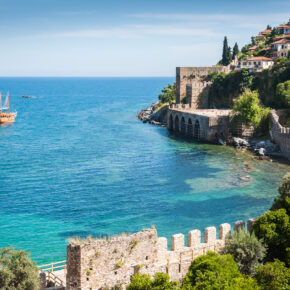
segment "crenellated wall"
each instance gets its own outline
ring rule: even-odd
[[[187,244],[183,233],[176,234],[171,237],[171,250],[168,250],[168,242],[166,238],[162,237],[158,237],[156,229],[145,229],[140,232],[127,236],[119,236],[108,239],[89,239],[81,240],[70,243],[67,247],[67,272],[66,289],[74,290],[97,289],[104,289],[113,287],[121,284],[123,288],[130,283],[131,276],[139,272],[148,274],[151,276],[158,272],[168,273],[171,279],[177,281],[182,279],[186,274],[193,260],[199,256],[204,254],[208,251],[213,251],[218,252],[224,245],[227,234],[231,232],[231,225],[226,223],[219,226],[218,239],[217,236],[217,231],[215,227],[209,227],[204,230],[204,241],[201,240],[201,233],[198,229],[190,231],[187,236]],[[234,224],[234,230],[245,226],[244,221],[239,221]],[[248,220],[247,228],[251,229],[255,219]]]

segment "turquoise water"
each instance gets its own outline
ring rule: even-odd
[[[160,236],[170,237],[174,233],[186,233],[195,228],[200,229],[226,222],[232,223],[237,220],[258,216],[269,208],[276,194],[281,178],[289,167],[264,161],[253,161],[251,155],[237,152],[232,148],[194,143],[169,134],[165,128],[144,124],[136,119],[137,112],[155,100],[161,89],[174,79],[171,78],[0,78],[0,90],[4,93],[10,89],[12,106],[19,112],[15,124],[0,128],[0,246],[12,245],[30,251],[33,259],[40,264],[65,259],[67,238],[72,236],[103,235],[138,231],[154,224]],[[245,172],[244,159],[249,163],[253,171]],[[23,94],[36,95],[34,99],[22,99]]]

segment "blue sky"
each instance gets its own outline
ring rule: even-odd
[[[0,31],[1,35],[0,58],[1,76],[174,76],[176,66],[202,66],[215,64],[219,59],[221,54],[223,37],[227,35],[231,46],[236,42],[241,46],[250,41],[250,37],[265,28],[267,24],[275,26],[288,21],[290,14],[290,2],[282,0],[245,1],[177,0],[148,0],[144,1],[110,0],[0,0]]]

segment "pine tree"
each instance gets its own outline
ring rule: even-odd
[[[229,58],[230,54],[228,44],[227,38],[225,35],[223,43],[222,63],[221,61],[222,65],[226,66],[230,63],[230,59]]]
[[[266,29],[268,30],[272,30],[272,27],[269,25],[268,24]]]
[[[239,51],[238,45],[237,42],[236,42],[233,48],[233,53],[232,57],[233,59],[238,55]]]

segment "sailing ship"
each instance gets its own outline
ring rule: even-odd
[[[14,122],[15,119],[17,115],[17,112],[10,112],[9,96],[9,92],[6,96],[6,98],[3,106],[2,101],[2,96],[0,92],[0,102],[1,106],[0,115],[0,123],[9,123]]]

